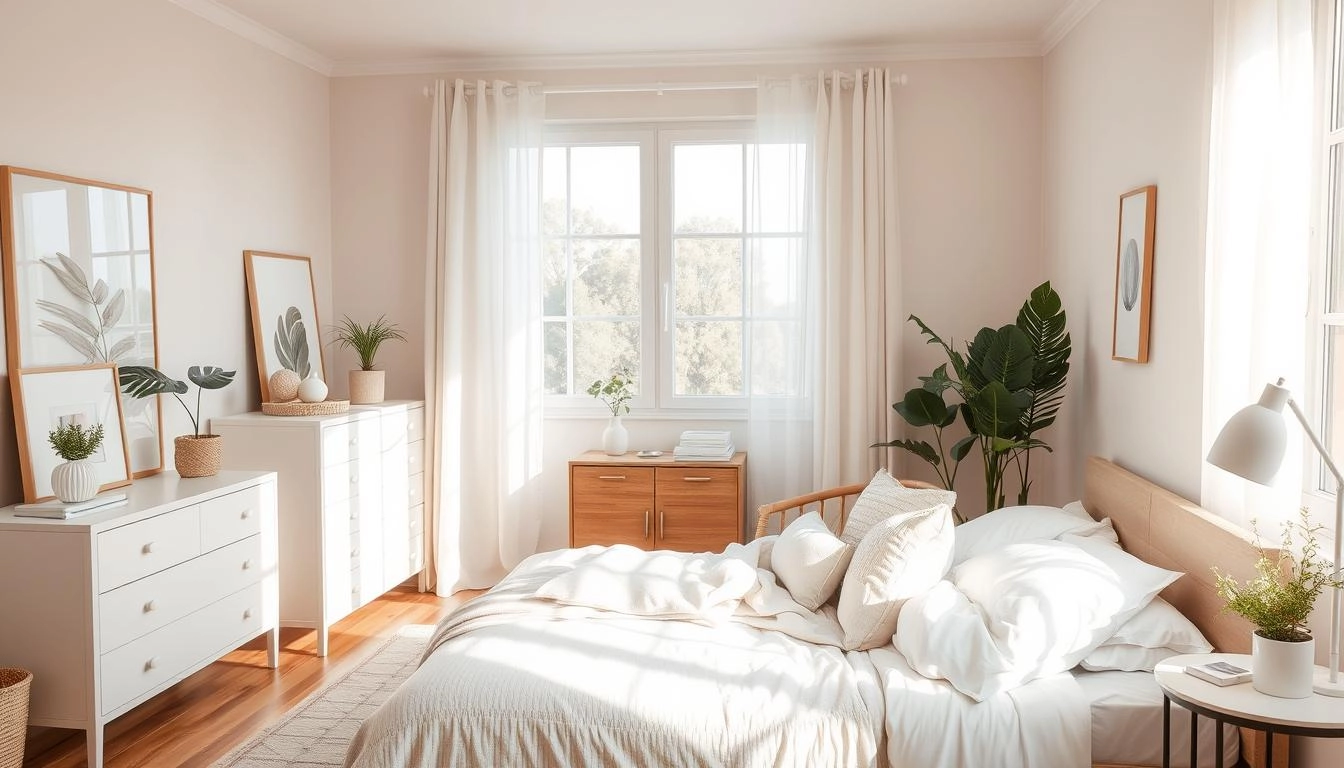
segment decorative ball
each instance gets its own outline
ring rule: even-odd
[[[269,379],[270,401],[279,403],[292,401],[298,397],[300,384],[300,376],[295,372],[288,369],[281,369],[273,373]]]
[[[322,380],[315,378],[310,378],[301,382],[298,387],[298,395],[300,400],[306,403],[313,403],[325,401],[328,391],[328,387]]]

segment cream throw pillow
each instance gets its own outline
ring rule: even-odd
[[[840,535],[841,540],[852,546],[857,545],[877,522],[894,516],[928,510],[940,505],[946,505],[950,510],[956,504],[956,492],[938,489],[913,489],[902,486],[884,469],[880,469],[857,499]]]
[[[817,512],[813,511],[801,516],[788,525],[775,541],[770,556],[771,568],[796,602],[813,612],[831,596],[839,585],[853,554],[853,548],[834,535]]]
[[[895,632],[901,608],[906,601],[929,590],[943,578],[952,563],[955,525],[949,505],[940,504],[932,508],[889,517],[871,526],[857,546],[844,577],[838,607],[838,619],[844,631],[844,648],[851,650],[866,650],[888,644]]]

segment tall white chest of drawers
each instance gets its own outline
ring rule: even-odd
[[[211,431],[224,437],[223,467],[238,469],[275,469],[279,476],[279,517],[281,588],[280,624],[317,630],[317,655],[326,656],[329,626],[424,569],[423,510],[423,402],[393,400],[376,406],[352,406],[348,412],[334,415],[286,417],[251,413],[211,419]]]
[[[64,520],[18,517],[9,506],[0,515],[0,660],[34,672],[29,722],[33,725],[87,730],[89,767],[102,766],[103,725],[262,633],[268,633],[268,666],[276,667],[278,648],[278,595],[275,473],[269,472],[222,472],[215,477],[186,479],[169,472],[137,480],[126,489],[128,504]]]

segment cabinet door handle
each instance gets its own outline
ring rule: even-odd
[[[708,482],[712,481],[712,477],[696,476],[687,476],[682,479],[686,482]]]
[[[627,479],[625,475],[601,475],[597,478],[600,480],[618,480],[622,481]]]
[[[644,538],[647,539],[649,538],[650,530],[650,510],[645,510],[644,515]]]
[[[660,540],[665,538],[665,511],[660,509],[658,516],[658,537]]]

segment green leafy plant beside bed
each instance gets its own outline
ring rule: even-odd
[[[1283,642],[1304,642],[1312,638],[1307,623],[1318,597],[1327,587],[1344,587],[1344,583],[1333,565],[1319,557],[1317,535],[1324,527],[1310,522],[1306,508],[1301,510],[1301,523],[1295,524],[1291,521],[1285,522],[1282,545],[1276,557],[1271,557],[1262,547],[1255,566],[1257,576],[1243,584],[1214,567],[1217,593],[1227,602],[1223,610],[1239,614],[1254,624],[1262,637]],[[1291,552],[1295,531],[1302,542],[1300,557],[1294,558]]]
[[[49,442],[57,455],[65,461],[81,461],[93,455],[98,449],[104,437],[104,428],[102,424],[87,429],[80,424],[67,424],[56,427],[48,433]]]

